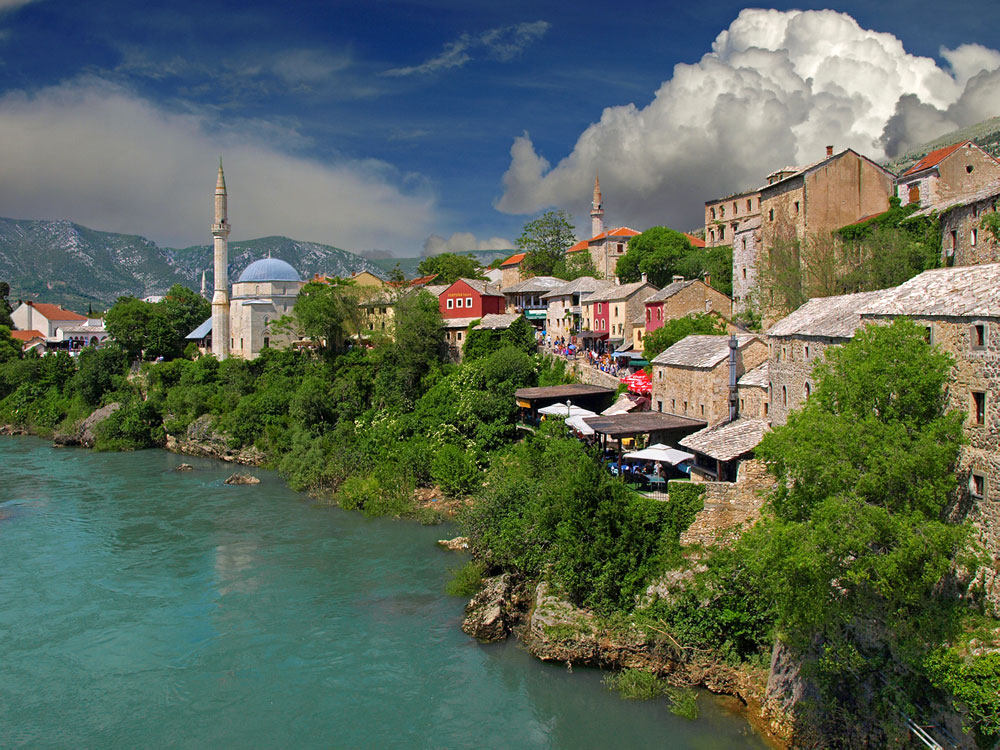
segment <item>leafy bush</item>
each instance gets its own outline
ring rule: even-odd
[[[618,691],[622,699],[637,700],[649,700],[666,695],[668,690],[668,685],[667,681],[646,670],[638,669],[626,669],[619,672],[610,674],[604,678],[603,682],[610,689]]]
[[[474,460],[462,449],[454,445],[449,444],[441,447],[435,456],[431,465],[431,476],[446,495],[453,497],[468,495],[481,483],[481,474]]]
[[[124,402],[121,407],[95,427],[96,438],[95,449],[101,451],[127,451],[162,446],[165,440],[165,434],[159,414],[150,403],[136,399],[131,399]]]
[[[452,578],[446,585],[446,593],[452,596],[467,598],[474,596],[481,589],[485,566],[481,561],[471,560],[463,566],[455,570]]]

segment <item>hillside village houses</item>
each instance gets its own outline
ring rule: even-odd
[[[50,350],[63,350],[74,353],[88,346],[99,346],[107,340],[108,336],[101,318],[92,318],[69,311],[53,304],[30,301],[23,301],[10,314],[16,330],[13,334],[15,339],[22,342],[22,348],[43,352]]]

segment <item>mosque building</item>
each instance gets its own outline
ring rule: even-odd
[[[270,257],[255,261],[248,266],[233,285],[231,296],[228,286],[228,199],[221,159],[215,194],[215,218],[212,227],[214,242],[214,288],[211,317],[186,338],[198,342],[200,350],[213,353],[220,360],[232,356],[248,359],[256,358],[264,348],[285,347],[292,343],[293,337],[288,331],[274,331],[270,324],[292,311],[298,294],[304,283],[295,269],[285,261]]]

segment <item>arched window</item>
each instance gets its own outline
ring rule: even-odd
[[[787,406],[787,388],[786,386],[782,386],[782,400],[783,406]]]
[[[806,382],[804,388],[804,392],[805,396],[808,400],[811,394],[811,387],[810,383]]]

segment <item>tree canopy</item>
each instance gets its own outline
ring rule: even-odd
[[[298,332],[317,343],[324,354],[331,355],[342,350],[350,336],[359,332],[361,324],[361,312],[358,302],[363,290],[349,281],[333,279],[327,282],[309,282],[301,288],[291,315],[291,324]]]
[[[141,358],[152,359],[160,358],[171,359],[181,356],[186,342],[184,338],[211,314],[211,304],[195,292],[180,285],[174,285],[159,303],[148,303],[133,297],[121,297],[106,314],[105,325],[109,334],[133,360]]]
[[[483,279],[482,266],[473,256],[446,252],[422,259],[417,269],[422,276],[437,274],[435,284],[450,284],[459,278]]]
[[[646,274],[649,282],[660,288],[669,284],[676,273],[682,275],[691,270],[688,258],[696,251],[684,234],[663,226],[655,226],[630,239],[626,253],[617,261],[616,272],[623,284],[639,281],[642,274]]]
[[[575,229],[568,216],[563,210],[545,212],[539,217],[526,223],[521,234],[515,241],[517,248],[527,254],[521,264],[522,276],[551,275],[557,264],[563,257],[566,250],[576,242]]]
[[[5,326],[9,328],[13,328],[13,322],[11,318],[12,308],[8,299],[10,292],[10,285],[6,282],[0,281],[0,326]]]

